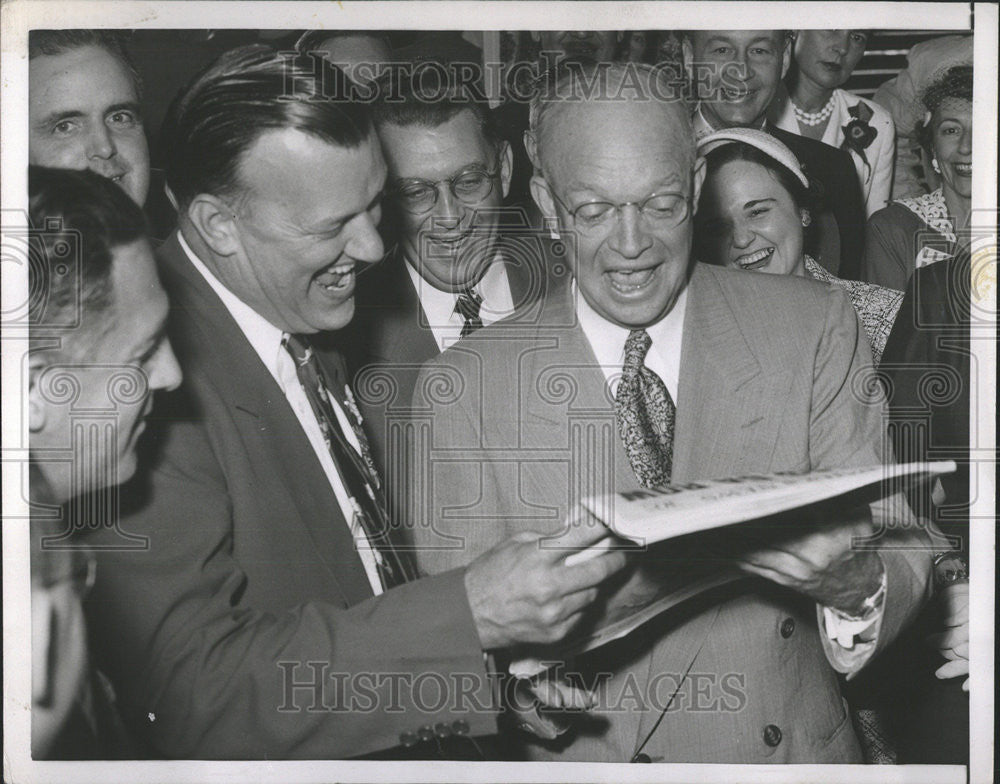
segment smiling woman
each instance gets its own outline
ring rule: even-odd
[[[971,66],[955,66],[947,71],[924,92],[923,101],[926,111],[924,121],[917,126],[917,134],[943,184],[927,195],[899,199],[873,215],[868,222],[864,271],[866,281],[902,289],[916,268],[955,256],[961,243],[959,231],[968,226],[971,203],[972,168],[972,91],[973,75]]]
[[[811,219],[809,208],[809,182],[792,152],[779,141],[765,132],[742,128],[713,133],[699,141],[699,152],[707,160],[707,173],[698,212],[695,233],[700,257],[705,261],[738,269],[807,277],[843,288],[851,299],[869,339],[875,364],[879,361],[902,298],[902,292],[864,283],[836,278],[803,252],[803,234]]]

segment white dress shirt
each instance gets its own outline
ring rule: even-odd
[[[192,263],[218,296],[284,394],[292,410],[299,421],[320,463],[334,493],[344,518],[350,527],[355,546],[374,594],[379,596],[384,590],[376,563],[376,555],[356,515],[351,496],[345,488],[305,391],[299,381],[293,359],[282,345],[284,333],[265,319],[220,282],[190,248],[182,234],[178,233],[180,245]],[[330,400],[342,430],[351,447],[360,453],[359,445],[352,426],[335,395],[331,395]]]
[[[442,291],[426,281],[407,259],[406,268],[418,297],[426,322],[442,352],[460,339],[465,322],[464,317],[456,311],[458,293]],[[471,289],[482,298],[480,317],[484,327],[509,315],[515,310],[505,263],[504,264],[498,253],[477,284]]]
[[[845,619],[829,608],[817,604],[817,616],[821,640],[831,664],[840,672],[857,672],[875,651],[883,615],[884,603],[883,599],[877,606],[875,612],[862,621]],[[678,399],[680,367],[687,288],[681,291],[674,305],[661,321],[645,328],[652,341],[644,361],[645,366],[656,373],[663,381],[679,411],[682,404]],[[596,312],[578,292],[574,281],[574,298],[577,304],[577,314],[580,326],[600,365],[614,398],[623,371],[625,343],[631,330],[609,322]],[[871,638],[865,642],[855,642],[856,634]],[[876,595],[884,596],[884,585]]]

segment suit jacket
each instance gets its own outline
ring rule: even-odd
[[[144,486],[131,489],[119,526],[87,536],[98,553],[100,579],[89,601],[89,618],[99,658],[116,685],[127,720],[140,731],[155,756],[187,758],[340,758],[372,753],[412,740],[420,727],[463,721],[472,735],[496,732],[495,714],[485,707],[475,712],[454,699],[440,704],[408,687],[416,681],[467,674],[466,691],[488,707],[491,693],[460,570],[400,586],[375,599],[332,489],[287,400],[215,293],[186,257],[175,236],[161,250],[162,275],[172,299],[169,334],[186,377],[170,408],[158,413],[157,461]],[[127,549],[121,531],[143,538],[138,549]],[[326,371],[336,378],[344,372],[326,359]]]
[[[408,272],[402,253],[397,253],[359,278],[356,316],[349,328],[336,336],[349,356],[356,397],[363,415],[374,459],[390,493],[390,502],[398,515],[400,511],[393,490],[400,486],[405,471],[398,458],[403,454],[399,426],[409,417],[409,406],[418,373],[423,364],[441,353]],[[511,318],[512,323],[525,324],[537,319],[541,304],[548,292],[562,286],[569,274],[569,266],[565,262],[566,244],[554,242],[531,229],[501,234],[498,249],[506,270],[516,311]]]
[[[822,187],[822,204],[836,219],[839,241],[839,253],[828,247],[814,249],[819,255],[815,257],[828,270],[839,277],[854,280],[859,279],[864,250],[864,232],[866,216],[862,189],[851,156],[847,151],[832,147],[822,142],[795,134],[769,124],[767,130],[793,152],[810,178],[819,182]]]
[[[613,400],[588,342],[572,316],[575,308],[568,295],[547,302],[541,323],[516,335],[508,328],[485,328],[430,362],[416,385],[414,432],[429,432],[412,464],[424,468],[412,481],[410,505],[421,567],[434,574],[468,561],[495,542],[521,529],[557,530],[580,496],[638,488],[617,432]],[[712,762],[858,762],[862,757],[818,628],[816,604],[764,580],[746,578],[669,610],[632,634],[576,661],[583,674],[614,673],[601,691],[603,701],[569,737],[553,744],[530,743],[525,752],[533,759],[628,761],[640,748],[655,761]],[[682,347],[674,447],[673,482],[777,471],[798,471],[881,462],[884,429],[881,392],[868,375],[872,357],[847,297],[840,290],[811,281],[696,265],[690,279]],[[930,551],[894,550],[890,545],[924,535],[895,529],[881,538],[889,588],[878,643],[881,648],[897,635],[929,594]],[[681,567],[671,546],[648,553],[628,581],[645,570]],[[715,559],[739,539],[738,533],[723,533]]]

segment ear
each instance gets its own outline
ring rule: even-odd
[[[229,206],[212,194],[198,194],[188,206],[186,213],[202,241],[218,256],[231,256],[239,250],[242,244],[239,234],[238,220]]]
[[[500,163],[500,173],[503,197],[508,196],[513,170],[513,155],[511,146],[508,141],[504,141],[501,148]]]
[[[804,228],[808,227],[811,223],[812,219],[809,210],[805,209],[800,210],[801,223]]]
[[[704,157],[700,156],[696,158],[693,171],[693,183],[692,196],[693,200],[692,215],[697,213],[701,192],[707,172],[707,163]]]
[[[42,357],[40,352],[36,352],[29,355],[28,417],[29,433],[37,433],[44,429],[47,419],[47,409],[46,402],[41,392],[39,378],[47,366]]]
[[[553,220],[558,221],[558,214],[556,210],[555,202],[552,196],[548,183],[542,175],[535,173],[530,180],[529,186],[532,197],[544,217],[551,222]]]
[[[784,40],[784,45],[782,55],[782,61],[781,78],[783,80],[790,66],[792,56],[793,40],[791,37],[786,36]]]
[[[526,130],[523,135],[523,144],[534,170],[539,170],[540,168],[537,158],[537,140],[535,135],[531,130]]]
[[[689,37],[686,34],[682,39],[681,45],[682,53],[682,62],[688,84],[692,87],[696,87],[693,82],[694,78],[693,57],[693,48]]]

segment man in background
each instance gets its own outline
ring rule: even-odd
[[[500,137],[491,111],[462,86],[448,83],[422,87],[408,82],[374,105],[376,127],[388,168],[386,230],[394,247],[385,261],[359,276],[358,315],[342,343],[363,352],[357,388],[378,468],[390,475],[388,436],[391,421],[408,408],[419,366],[470,333],[519,311],[520,321],[531,318],[532,310],[556,276],[546,268],[542,239],[529,229],[520,211],[501,206],[512,179],[512,146]],[[391,400],[367,393],[373,382],[386,374],[394,380]]]
[[[151,171],[148,145],[141,106],[141,79],[131,60],[122,35],[112,31],[80,29],[76,30],[34,30],[29,33],[29,162],[37,165],[78,170],[89,169],[115,182],[144,210],[149,219],[151,235],[157,239],[164,238],[174,225],[175,213],[164,191],[162,171]]]
[[[95,577],[92,557],[70,535],[74,529],[101,524],[117,528],[117,520],[81,519],[94,505],[67,503],[81,495],[123,483],[137,471],[136,445],[151,411],[153,391],[176,388],[182,375],[165,334],[167,298],[159,282],[141,211],[119,188],[97,174],[31,167],[29,173],[31,240],[42,263],[29,265],[30,291],[41,293],[30,315],[28,410],[30,473],[32,581],[32,755],[37,759],[112,757],[125,753],[125,737],[99,675],[90,667],[81,599]]]

